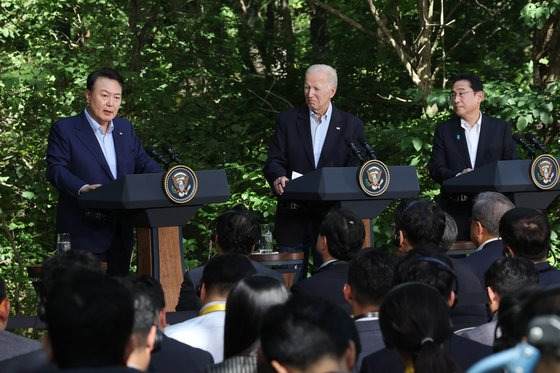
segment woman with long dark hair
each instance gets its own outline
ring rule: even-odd
[[[409,282],[396,287],[387,294],[380,308],[379,320],[383,338],[387,348],[396,350],[404,361],[406,367],[405,372],[424,373],[444,373],[459,372],[460,368],[445,352],[442,347],[443,342],[452,335],[452,330],[448,307],[443,298],[438,291],[426,284],[414,282]]]

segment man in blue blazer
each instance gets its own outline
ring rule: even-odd
[[[59,120],[52,125],[48,140],[46,177],[59,191],[56,231],[71,233],[71,249],[84,250],[94,253],[102,260],[107,261],[107,273],[117,275],[126,275],[129,269],[133,238],[132,228],[128,223],[121,220],[116,212],[93,212],[80,207],[77,199],[79,195],[111,182],[124,175],[138,173],[156,173],[162,171],[158,164],[147,155],[134,131],[131,123],[125,119],[116,117],[121,104],[123,79],[118,72],[112,69],[103,68],[88,75],[86,97],[88,105],[79,115]]]
[[[305,106],[285,110],[278,115],[276,122],[276,130],[270,141],[267,158],[263,172],[276,195],[282,195],[287,182],[296,177],[322,167],[358,166],[360,162],[345,143],[346,138],[354,142],[365,138],[363,124],[360,119],[337,108],[330,102],[337,90],[337,78],[336,71],[328,65],[312,65],[306,70],[304,88]],[[308,247],[315,247],[318,226],[330,206],[323,206],[288,203],[279,201],[277,205],[275,230],[274,235],[281,251],[308,251]],[[320,264],[320,256],[314,251],[315,266]]]
[[[478,76],[469,73],[456,76],[453,81],[453,87],[450,96],[456,116],[445,122],[438,125],[434,135],[432,151],[428,166],[431,177],[439,183],[449,179],[471,171],[475,168],[501,160],[509,160],[518,158],[509,123],[502,120],[485,115],[481,113],[480,106],[484,98],[483,86]],[[465,240],[469,239],[469,220],[472,203],[469,199],[461,196],[454,196],[442,195],[440,203],[443,209],[455,218],[458,228],[458,240]]]

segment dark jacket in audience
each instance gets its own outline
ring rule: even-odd
[[[473,253],[463,260],[467,263],[476,275],[483,287],[484,285],[484,275],[493,262],[503,257],[504,257],[503,250],[503,244],[501,240],[496,240],[487,243],[482,249],[478,251]]]
[[[175,373],[179,367],[185,367],[190,372],[205,372],[207,366],[212,365],[214,361],[211,354],[206,351],[184,344],[161,333],[162,340],[161,346],[159,350],[151,353],[151,359],[148,372]]]

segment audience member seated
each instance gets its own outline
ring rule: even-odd
[[[260,345],[260,330],[264,314],[273,306],[286,302],[289,296],[289,292],[285,285],[270,277],[256,275],[240,280],[227,297],[224,336],[224,361],[209,368],[207,372],[216,373],[226,373],[230,372],[243,373],[260,372],[265,365]],[[261,367],[260,371],[257,366]]]
[[[505,213],[515,207],[513,203],[503,194],[495,192],[484,192],[477,195],[473,203],[470,231],[470,236],[472,241],[477,247],[477,251],[468,256],[465,260],[469,265],[477,276],[481,284],[484,284],[484,279],[485,273],[493,262],[503,257],[503,244],[500,238],[499,228],[500,220]]]
[[[249,256],[257,246],[258,248],[261,236],[260,226],[258,217],[252,212],[240,208],[237,210],[231,210],[221,215],[217,218],[215,223],[216,227],[212,239],[216,247],[217,254],[231,253]],[[200,293],[200,283],[204,266],[200,266],[186,271],[181,286],[178,303],[176,307],[176,311],[199,311],[201,304]],[[283,278],[280,273],[273,270],[256,261],[251,261],[257,273],[271,277],[283,282]]]
[[[485,283],[487,291],[489,309],[492,315],[492,319],[489,322],[469,330],[462,331],[458,331],[457,334],[470,339],[489,346],[493,346],[497,321],[497,314],[499,307],[501,298],[510,292],[530,286],[538,285],[539,278],[538,273],[534,266],[529,260],[522,258],[502,258],[495,261],[486,272],[485,277]]]
[[[434,288],[425,284],[414,282],[401,284],[389,292],[382,303],[380,310],[380,324],[385,343],[388,349],[398,352],[402,365],[406,367],[405,371],[412,371],[419,373],[455,372],[459,371],[458,365],[448,354],[445,348],[442,348],[443,343],[453,335],[450,326],[449,309],[440,295]],[[370,371],[369,360],[365,360],[363,371]],[[410,312],[413,308],[415,312]]]
[[[440,247],[443,251],[448,252],[452,247],[456,240],[458,232],[458,228],[456,223],[454,219],[451,215],[444,211],[445,219],[445,228],[440,243]]]
[[[23,337],[9,332],[5,330],[6,328],[10,311],[10,303],[7,294],[7,288],[4,279],[0,276],[0,362],[21,355],[36,351],[41,349],[41,343],[35,340]]]
[[[360,370],[362,358],[384,347],[378,316],[379,308],[384,297],[393,285],[393,275],[395,266],[397,262],[397,257],[388,253],[373,249],[363,249],[355,256],[350,263],[348,274],[348,282],[344,287],[344,294],[352,309],[352,313],[359,335],[362,350],[356,363],[355,372]]]
[[[526,208],[515,208],[505,213],[500,221],[499,230],[507,254],[512,256],[525,258],[533,262],[539,273],[539,283],[543,286],[556,283],[560,283],[560,271],[547,262],[550,246],[551,227],[546,215],[537,210]]]
[[[449,301],[441,297],[440,291],[424,283],[402,284],[396,287],[385,297],[380,310],[380,323],[385,343],[387,347],[365,357],[362,363],[361,372],[401,373],[412,364],[416,373],[429,372],[453,372],[457,369],[447,370],[443,368],[450,364],[448,357],[452,359],[461,370],[465,370],[479,360],[490,354],[490,348],[452,333],[448,307]],[[435,363],[430,368],[425,367],[429,361]],[[443,344],[443,351],[439,348]]]
[[[213,364],[213,360],[211,354],[201,349],[196,348],[180,342],[163,334],[163,329],[166,325],[165,300],[163,289],[158,281],[147,275],[131,276],[125,280],[129,285],[139,301],[135,303],[135,311],[139,302],[150,302],[139,312],[143,315],[144,331],[153,326],[154,324],[157,329],[154,348],[151,353],[151,358],[149,363],[148,372],[173,373],[177,371],[177,367],[188,367],[189,372],[198,373],[203,373],[208,366]],[[149,317],[148,310],[152,310],[153,314],[151,318]],[[138,320],[140,315],[135,315],[135,324]]]
[[[230,291],[238,281],[255,273],[255,269],[246,255],[236,254],[224,254],[211,259],[204,268],[201,284],[201,293],[202,307],[199,312],[199,316],[183,322],[169,326],[165,330],[166,335],[183,343],[202,349],[211,353],[215,363],[223,361],[224,332],[226,301]]]
[[[350,313],[350,308],[344,297],[343,290],[344,285],[347,281],[349,261],[362,247],[365,235],[365,231],[361,219],[348,209],[337,209],[327,213],[320,226],[316,246],[317,251],[322,259],[322,264],[313,274],[310,278],[300,281],[293,285],[291,289],[293,294],[306,294],[321,297],[342,307]]]
[[[126,367],[126,363],[131,347],[131,337],[134,318],[133,300],[129,291],[115,279],[91,271],[78,272],[74,271],[57,279],[48,293],[45,311],[48,335],[45,346],[49,359],[62,370],[70,372],[93,371],[98,372],[138,372],[138,370]]]
[[[293,372],[311,373],[316,372],[350,372],[355,364],[356,358],[360,351],[360,342],[352,319],[339,307],[321,298],[294,295],[286,304],[272,307],[265,316],[261,333],[261,344],[264,355],[274,372],[280,373]]]

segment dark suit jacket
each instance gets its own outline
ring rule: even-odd
[[[352,370],[355,372],[359,372],[364,357],[384,348],[385,347],[378,319],[364,320],[357,319],[355,323],[360,339],[361,347],[361,351],[356,362],[355,368]]]
[[[536,268],[539,272],[539,282],[541,286],[545,286],[553,284],[556,284],[560,283],[560,271],[546,262],[542,262],[534,264]]]
[[[443,343],[444,349],[446,352],[465,373],[470,366],[492,353],[491,347],[479,343],[460,336],[453,335]],[[400,373],[404,372],[405,367],[403,362],[394,350],[384,348],[365,357],[362,362],[362,366],[360,372],[365,373]]]
[[[291,287],[292,294],[304,294],[314,296],[325,299],[340,306],[351,315],[351,310],[350,306],[344,297],[343,290],[344,285],[347,281],[349,265],[346,261],[336,261],[329,264],[315,273],[311,277],[296,283]]]
[[[162,333],[162,342],[160,350],[152,353],[148,372],[174,373],[181,369],[194,373],[198,372],[202,373],[206,371],[206,367],[214,363],[212,356],[209,352],[193,347],[166,336]]]
[[[190,310],[198,311],[201,307],[201,301],[199,297],[198,292],[202,277],[203,271],[205,266],[200,266],[195,268],[185,271],[183,280],[180,291],[178,303],[176,307],[176,311],[192,311]],[[273,270],[256,261],[250,260],[253,266],[258,274],[274,278],[283,283],[284,283],[283,277],[280,273]]]
[[[77,200],[79,189],[86,184],[105,184],[115,181],[96,138],[83,112],[78,115],[60,120],[53,124],[50,131],[47,150],[47,164],[46,177],[59,191],[56,228],[58,232],[67,232],[71,234],[72,248],[98,253],[106,251],[114,237],[116,225],[116,217],[107,216],[104,220],[91,218],[79,205]],[[161,172],[159,165],[146,154],[129,121],[116,117],[113,121],[114,126],[113,137],[117,163],[117,179],[128,174]],[[125,242],[132,241],[132,232],[125,229],[123,233]]]
[[[473,270],[484,289],[486,288],[484,278],[485,273],[489,268],[493,262],[503,257],[504,257],[503,250],[503,244],[501,240],[496,240],[488,243],[479,251],[473,253],[467,257],[463,259]]]
[[[468,264],[464,262],[464,259],[451,258],[458,283],[457,302],[455,306],[451,309],[451,317],[453,324],[453,329],[457,330],[469,327],[481,325],[488,321],[488,316],[486,308],[486,295],[485,288],[479,282],[477,277]]]
[[[267,158],[263,171],[266,178],[270,185],[280,176],[285,176],[290,179],[293,171],[303,174],[309,173],[317,168],[328,167],[359,166],[359,161],[344,142],[347,137],[357,143],[357,138],[364,138],[364,130],[363,123],[358,118],[339,109],[333,105],[330,123],[317,167],[315,168],[309,114],[309,108],[305,106],[289,109],[280,113],[277,118],[275,132],[270,141]],[[320,221],[321,215],[317,209],[310,209],[306,211],[295,211],[286,209],[278,204],[276,213],[275,238],[280,245],[295,246],[305,243],[310,244],[314,242],[305,242],[305,236],[309,228],[309,222],[316,220]]]
[[[431,156],[428,165],[431,177],[439,183],[455,176],[467,168],[472,168],[465,136],[465,131],[461,126],[459,117],[455,117],[438,125],[435,131]],[[480,134],[475,163],[475,168],[500,160],[509,160],[518,158],[509,123],[483,114],[482,117]]]

